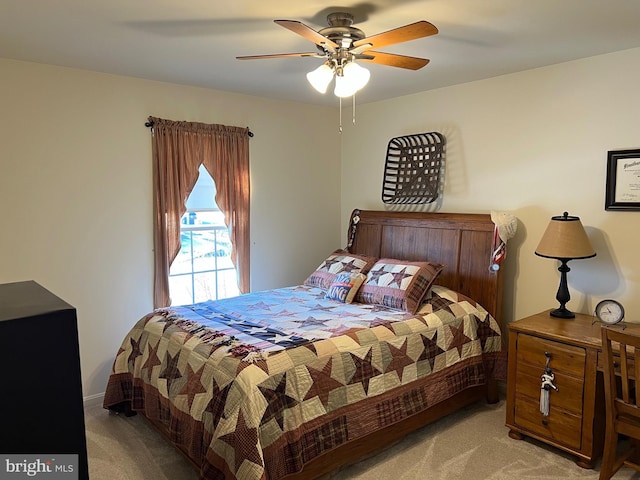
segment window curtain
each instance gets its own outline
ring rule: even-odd
[[[216,188],[215,201],[223,213],[232,245],[231,258],[238,274],[238,285],[241,293],[248,293],[250,286],[250,236],[249,129],[245,128],[193,122],[175,121],[149,117],[149,122],[153,125],[152,130],[155,270],[154,289],[154,308],[171,305],[168,278],[171,264],[180,250],[180,220],[186,209],[186,201],[197,180],[199,166],[203,164],[215,182]]]

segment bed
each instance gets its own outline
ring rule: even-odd
[[[159,309],[141,318],[125,338],[116,356],[105,394],[105,409],[141,413],[177,448],[188,457],[203,479],[249,479],[314,478],[370,455],[428,423],[478,400],[498,401],[496,381],[505,379],[506,355],[501,334],[502,269],[490,268],[494,241],[494,226],[489,215],[354,210],[351,214],[346,249],[333,252],[303,284],[189,306]],[[388,290],[404,282],[375,283],[381,278],[396,278],[400,269],[413,285],[423,282],[420,289]]]

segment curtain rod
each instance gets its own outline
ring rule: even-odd
[[[154,125],[154,123],[152,122],[147,121],[144,125],[148,128],[152,128]],[[248,132],[248,136],[250,137],[254,137],[254,133],[249,130]]]

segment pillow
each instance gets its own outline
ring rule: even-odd
[[[443,269],[443,265],[431,262],[413,262],[390,259],[381,259],[376,262],[367,275],[367,279],[358,292],[355,301],[367,304],[380,305],[413,313],[418,309],[433,283]]]
[[[377,259],[373,257],[349,253],[341,249],[335,251],[304,281],[304,285],[318,287],[327,290],[333,282],[337,274],[344,272],[353,273],[361,273],[366,274],[370,269]]]
[[[344,303],[351,303],[361,285],[366,280],[367,276],[361,273],[342,272],[336,276],[329,288],[325,296],[325,298],[338,301]]]

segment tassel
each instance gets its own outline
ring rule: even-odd
[[[546,388],[541,388],[540,397],[540,411],[543,415],[544,416],[549,416],[549,392]]]
[[[545,416],[549,416],[550,408],[550,401],[549,394],[551,389],[558,392],[558,388],[553,383],[555,376],[551,370],[547,368],[541,377],[540,409],[540,412]]]

